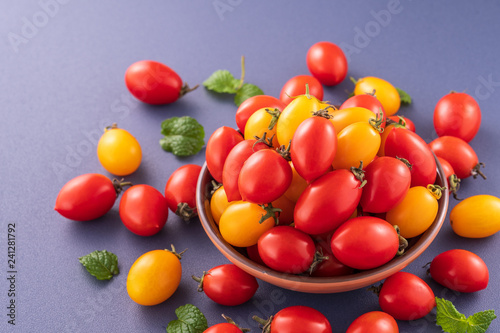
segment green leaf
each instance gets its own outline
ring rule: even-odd
[[[161,132],[164,136],[164,138],[160,139],[160,145],[165,151],[170,152],[177,156],[189,156],[198,153],[202,148],[204,144],[204,138],[205,134],[203,126],[197,122],[194,118],[187,116],[182,117],[174,117],[164,120],[161,125]]]
[[[168,325],[166,329],[167,333],[201,333],[208,329],[208,324],[206,319],[202,312],[195,306],[191,304],[187,304],[180,307],[175,310],[176,315],[178,319],[171,321]]]
[[[455,333],[485,333],[491,323],[496,317],[494,311],[490,310],[479,312],[467,318],[466,318],[464,314],[460,313],[450,301],[436,297],[437,310],[436,317],[436,324],[440,326],[444,332]]]
[[[228,70],[217,70],[206,80],[202,84],[208,89],[220,93],[232,93],[232,94],[236,93],[238,89],[241,84],[241,80],[236,79]]]
[[[254,96],[258,95],[262,95],[264,94],[262,90],[257,86],[253,84],[245,83],[236,93],[234,100],[235,103],[238,107],[242,103],[247,99]]]
[[[88,272],[99,280],[109,280],[115,275],[119,273],[117,256],[114,254],[105,250],[101,251],[97,251],[97,250],[85,256],[79,258],[79,262],[85,267]]]
[[[401,103],[406,104],[410,104],[412,103],[412,99],[410,95],[408,93],[401,89],[396,87],[396,89],[400,97],[401,101]]]

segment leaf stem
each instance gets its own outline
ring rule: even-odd
[[[241,74],[240,83],[237,89],[238,90],[243,86],[245,75],[245,58],[242,54],[241,59]]]

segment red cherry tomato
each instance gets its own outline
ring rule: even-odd
[[[317,178],[327,172],[330,168],[335,157],[337,146],[337,134],[334,126],[331,121],[326,118],[318,116],[314,116],[303,121],[298,127],[293,137],[290,152],[292,161],[297,173],[309,182]]]
[[[229,153],[235,145],[244,140],[243,136],[236,130],[226,126],[222,126],[213,132],[207,143],[206,150],[206,159],[207,167],[210,173],[215,180],[222,183],[223,166]]]
[[[388,118],[397,123],[398,123],[403,126],[407,129],[413,132],[417,131],[416,130],[414,123],[409,118],[401,116],[395,115],[389,117]]]
[[[403,200],[410,186],[411,180],[411,175],[410,168],[402,161],[392,157],[386,156],[378,158],[369,164],[365,170],[365,179],[367,182],[363,189],[360,203],[363,211],[373,213],[382,213],[390,210]]]
[[[263,143],[257,143],[257,140],[244,140],[235,145],[228,155],[224,164],[222,176],[222,182],[229,202],[240,200],[242,199],[238,185],[238,178],[242,167],[246,160],[254,153],[262,149],[269,149],[269,146]]]
[[[253,113],[260,109],[265,108],[275,109],[276,108],[282,111],[287,106],[278,99],[272,96],[264,95],[258,95],[249,98],[244,101],[238,108],[235,115],[236,121],[237,126],[241,133],[245,133],[245,126],[248,119]]]
[[[307,66],[312,75],[319,80],[322,84],[329,86],[337,85],[345,79],[348,69],[348,64],[344,53],[340,47],[330,42],[322,41],[324,42],[319,42],[311,46],[307,52],[306,59]]]
[[[355,319],[347,329],[346,333],[374,333],[372,332],[381,333],[399,333],[399,329],[396,320],[390,315],[384,312],[380,311],[372,311],[364,314]]]
[[[476,178],[479,174],[484,178],[486,178],[480,169],[483,164],[479,163],[477,155],[472,147],[465,141],[459,138],[451,136],[442,136],[429,143],[430,149],[434,152],[436,156],[440,157],[448,161],[459,178],[464,179],[470,176]]]
[[[151,186],[147,185],[134,185],[125,191],[120,201],[119,211],[120,217],[124,225],[132,232],[141,236],[150,236],[159,232],[164,226],[168,217],[168,206],[167,201],[163,195],[157,190]]]
[[[316,245],[316,251],[320,253],[324,258],[314,269],[311,274],[311,276],[324,277],[329,277],[347,275],[354,273],[354,269],[343,264],[334,256],[329,242],[317,242]]]
[[[291,306],[281,310],[274,315],[271,322],[271,332],[284,333],[302,333],[306,332],[323,333],[332,333],[331,325],[327,318],[322,313],[315,309],[307,306]]]
[[[287,105],[292,101],[294,97],[305,94],[306,92],[306,85],[310,86],[309,87],[309,94],[315,97],[321,101],[323,98],[323,88],[321,84],[315,77],[307,75],[300,75],[292,78],[286,82],[282,89],[280,93],[280,101]]]
[[[67,218],[78,221],[86,221],[95,219],[104,215],[113,207],[118,194],[121,190],[119,182],[113,181],[100,174],[90,173],[81,175],[70,180],[62,187],[56,198],[55,209],[58,213]]]
[[[315,248],[314,242],[310,236],[290,226],[277,226],[270,229],[261,235],[258,241],[258,251],[261,258],[268,267],[280,272],[296,274],[302,273],[309,269],[314,260]]]
[[[255,152],[248,158],[241,169],[238,179],[238,186],[243,200],[259,204],[264,204],[272,202],[282,196],[288,188],[292,180],[292,171],[288,162],[278,153],[275,150],[266,149]]]
[[[258,284],[256,278],[241,269],[233,264],[226,264],[214,267],[204,274],[200,283],[199,291],[203,291],[211,300],[219,304],[229,306],[234,306],[242,304],[246,302],[252,298],[258,288]]]
[[[167,201],[169,209],[187,221],[192,217],[197,215],[196,206],[196,193],[197,181],[201,170],[201,166],[191,164],[187,164],[180,167],[172,173],[167,182],[165,188],[165,197]]]
[[[258,251],[258,244],[254,244],[254,245],[247,247],[246,246],[246,250],[248,258],[261,265],[266,266],[259,254]]]
[[[244,332],[236,325],[231,323],[221,323],[214,325],[205,330],[203,333],[240,333]]]
[[[489,271],[487,266],[483,260],[478,256],[470,251],[459,249],[453,249],[442,253],[436,256],[432,261],[430,267],[430,274],[433,279],[440,284],[450,289],[461,292],[475,292],[486,288],[489,281]]]
[[[442,167],[446,179],[449,179],[450,176],[454,174],[455,174],[453,168],[449,162],[443,158],[438,156],[437,158]]]
[[[380,291],[379,298],[379,304],[382,310],[398,320],[415,320],[425,316],[436,306],[434,292],[422,279],[413,274],[405,272],[397,272],[385,280]]]
[[[412,165],[411,172],[411,186],[426,186],[430,184],[434,184],[437,174],[435,158],[432,152],[425,141],[415,133],[404,128],[396,127],[391,130],[387,137],[384,148],[386,157],[387,156],[397,157],[406,159]]]
[[[467,142],[471,141],[475,136],[479,129],[481,121],[481,111],[479,106],[473,97],[465,93],[461,93],[453,92],[442,97],[438,102],[435,108],[433,120],[434,122],[434,127],[438,136],[452,136],[460,138]]]
[[[169,67],[159,62],[147,60],[143,60],[130,65],[125,74],[125,82],[128,89],[134,97],[145,103],[156,105],[167,104],[175,102],[180,97],[192,90],[186,85],[184,85],[179,75]]]
[[[361,216],[349,220],[338,227],[332,236],[331,243],[332,252],[339,261],[348,266],[357,269],[369,269],[378,267],[388,262],[396,256],[399,248],[399,237],[397,232],[393,226],[384,220],[376,217],[368,216]]]
[[[349,218],[357,208],[362,194],[361,182],[351,171],[344,169],[338,169],[326,174],[313,181],[301,194],[296,204],[294,214],[294,222],[297,229],[312,235],[317,235],[331,231],[335,229]]]
[[[355,107],[362,107],[367,109],[371,111],[378,116],[382,111],[382,119],[384,122],[386,118],[385,113],[382,105],[378,99],[374,96],[369,94],[363,94],[359,95],[355,95],[347,99],[338,109],[345,109]]]

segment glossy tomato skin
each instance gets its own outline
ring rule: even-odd
[[[159,232],[164,226],[168,217],[168,206],[167,201],[163,195],[157,190],[149,185],[142,184],[140,185],[135,185],[129,188],[124,192],[120,201],[119,211],[120,217],[124,225],[132,232],[141,236],[151,236]]]
[[[242,304],[250,300],[258,289],[258,284],[256,278],[241,269],[233,264],[226,264],[214,267],[211,269],[203,276],[202,285],[203,290],[207,296],[213,301],[219,304],[229,306],[234,306]]]
[[[399,329],[396,320],[390,315],[384,312],[380,311],[372,311],[364,314],[355,319],[347,329],[346,333],[374,333],[372,332],[381,333],[399,333]]]
[[[337,145],[337,136],[334,125],[327,118],[316,116],[304,120],[298,127],[293,137],[290,152],[292,161],[296,170],[305,180],[309,182],[326,173],[330,168],[335,156]]]
[[[231,323],[221,323],[214,325],[205,330],[203,333],[242,333],[243,331],[237,326]]]
[[[363,189],[362,198],[361,196],[360,204],[364,212],[377,213],[381,213],[386,212],[393,208],[403,200],[411,184],[411,173],[409,167],[401,161],[393,157],[386,156],[378,158],[368,165],[365,170],[365,179],[367,182]]]
[[[332,251],[335,257],[342,263],[350,267],[357,269],[371,269],[382,265],[388,262],[396,256],[399,246],[399,238],[397,233],[393,226],[380,218],[369,216],[360,216],[349,220],[338,227],[332,235],[331,244]]]
[[[315,180],[303,191],[296,204],[294,214],[294,222],[297,229],[312,235],[317,235],[332,231],[348,219],[356,209],[359,203],[362,194],[361,181],[356,178],[352,172],[345,169],[340,169],[329,172]]]
[[[302,306],[291,306],[283,309],[276,313],[273,318],[271,324],[271,332],[286,333],[302,333],[306,332],[323,333],[332,333],[331,325],[327,318],[319,311],[313,308],[306,306]]]
[[[339,133],[346,127],[354,123],[359,122],[364,122],[368,123],[371,119],[375,120],[377,117],[377,115],[369,110],[363,107],[351,107],[338,110],[331,112],[332,117],[330,120],[333,124],[337,133]]]
[[[169,67],[159,62],[148,60],[143,60],[130,65],[125,74],[125,81],[128,89],[134,97],[145,103],[156,105],[168,104],[176,101],[181,95],[181,91],[183,84],[182,80],[178,74]]]
[[[170,251],[166,250],[154,250],[141,255],[130,268],[127,278],[127,290],[128,294],[132,300],[141,305],[150,306],[160,304],[169,298],[177,289],[180,283],[182,272],[182,267],[178,256]]]
[[[269,128],[271,124],[275,118],[279,117],[278,111],[274,109],[262,108],[253,113],[248,120],[245,127],[244,136],[245,140],[251,140],[257,138],[255,137],[261,138],[265,137],[271,141],[273,147],[278,149],[279,145],[278,140],[276,136],[276,124],[271,128]]]
[[[258,95],[249,98],[244,101],[237,109],[235,117],[236,123],[240,132],[243,133],[245,132],[246,123],[250,116],[255,112],[260,109],[264,108],[268,108],[272,109],[277,108],[282,112],[286,105],[278,99],[272,96],[264,95]]]
[[[391,119],[393,121],[402,125],[409,130],[413,132],[417,131],[416,130],[415,125],[409,118],[402,116],[394,115],[387,118]]]
[[[56,199],[55,210],[64,217],[77,221],[89,221],[100,217],[106,214],[113,206],[117,197],[117,192],[112,181],[103,175],[94,173],[79,175],[67,182],[60,190]]]
[[[223,126],[213,132],[207,143],[206,150],[206,159],[207,167],[211,175],[217,182],[222,183],[223,166],[229,153],[235,145],[244,140],[243,136],[239,132],[232,128]]]
[[[359,95],[370,94],[375,92],[375,97],[380,101],[383,106],[386,116],[388,117],[396,114],[400,107],[401,100],[398,92],[394,86],[387,81],[380,78],[374,77],[365,77],[358,80],[355,86],[354,95]]]
[[[435,182],[437,174],[437,168],[434,155],[424,140],[417,134],[404,128],[395,127],[391,130],[387,137],[384,148],[386,157],[387,156],[403,158],[409,161],[412,166],[411,171],[411,186],[426,186]]]
[[[370,94],[363,94],[359,95],[355,95],[347,99],[339,108],[339,110],[355,107],[361,107],[372,111],[375,115],[379,115],[382,111],[382,119],[385,120],[386,118],[385,112],[382,105],[378,99],[374,96]]]
[[[321,41],[311,46],[308,51],[306,57],[306,63],[309,70],[314,77],[318,79],[318,81],[325,85],[330,86],[336,85],[342,82],[346,77],[348,70],[348,62],[342,49],[333,43],[325,41]]]
[[[475,292],[486,288],[489,281],[489,271],[487,266],[483,260],[478,256],[470,251],[459,249],[453,249],[444,252],[436,256],[432,261],[430,265],[430,274],[433,279],[440,284],[450,289],[460,292]]]
[[[196,216],[196,193],[197,181],[201,170],[201,166],[192,164],[187,164],[180,167],[173,172],[166,183],[164,194],[169,208],[172,212],[177,213],[179,204],[187,204],[188,206],[193,212],[192,216]]]
[[[219,224],[220,219],[222,214],[229,205],[230,203],[227,198],[224,186],[220,186],[212,195],[211,199],[210,200],[210,208],[212,216],[216,224]]]
[[[482,238],[491,236],[500,231],[500,198],[490,195],[474,195],[463,200],[453,207],[450,213],[450,223],[454,232],[461,237],[472,238]]]
[[[222,175],[222,183],[224,186],[228,201],[236,201],[242,199],[238,185],[238,178],[242,167],[246,160],[254,153],[260,150],[270,148],[265,143],[257,143],[257,140],[243,140],[234,146],[229,153],[224,163]]]
[[[283,195],[291,183],[293,174],[290,166],[286,160],[278,153],[274,150],[264,149],[256,152],[249,157],[245,162],[238,177],[238,187],[243,200],[259,204],[267,204],[277,199]]]
[[[262,234],[258,241],[258,251],[261,258],[267,266],[277,271],[286,273],[297,274],[302,273],[309,269],[314,259],[315,249],[314,242],[310,236],[290,226],[277,226]]]
[[[467,142],[471,141],[475,136],[480,128],[481,120],[481,111],[479,106],[473,97],[466,93],[453,92],[442,97],[438,102],[435,108],[433,117],[434,127],[438,136],[452,136],[460,138]]]
[[[437,158],[442,168],[446,179],[449,179],[450,176],[454,174],[455,174],[454,170],[450,163],[448,161],[441,157],[437,156]]]
[[[311,276],[322,277],[328,277],[348,275],[353,273],[354,269],[345,265],[338,260],[333,254],[331,249],[330,242],[317,242],[316,245],[316,251],[320,253],[323,257],[327,257],[327,259],[323,259],[314,269],[311,274]]]
[[[472,176],[476,177],[474,169],[478,168],[479,163],[477,155],[472,147],[465,141],[459,138],[451,136],[442,136],[429,143],[430,149],[434,152],[436,156],[441,157],[449,162],[456,174],[461,180]]]
[[[141,147],[136,138],[131,135],[128,131],[116,127],[116,123],[108,128],[106,128],[104,133],[98,141],[97,150],[97,156],[102,166],[109,172],[118,176],[126,176],[136,171],[140,165],[142,158],[142,152]]]
[[[301,75],[290,78],[284,85],[280,93],[280,101],[287,105],[297,96],[302,95],[306,93],[306,85],[310,86],[309,87],[309,94],[315,97],[319,100],[323,100],[323,88],[320,82],[315,77],[307,75]]]

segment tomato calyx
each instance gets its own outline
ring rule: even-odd
[[[272,217],[275,221],[275,225],[279,225],[279,216],[282,211],[282,209],[275,207],[273,207],[272,203],[268,203],[266,206],[266,204],[258,205],[267,212],[265,213],[267,214],[263,214],[258,222],[261,224],[268,219]]]
[[[191,208],[188,203],[182,202],[177,204],[177,208],[175,212],[175,214],[179,216],[186,222],[187,222],[193,217],[197,215],[195,208]]]
[[[404,254],[404,252],[408,246],[408,241],[404,237],[400,235],[400,230],[399,226],[395,225],[393,226],[397,233],[399,240],[399,245],[398,250],[396,254],[396,256],[400,256]]]
[[[117,197],[123,190],[123,187],[126,186],[132,186],[134,185],[130,182],[124,182],[124,179],[119,180],[115,178],[112,181]]]
[[[368,123],[374,128],[377,132],[382,133],[384,132],[384,128],[382,126],[384,122],[384,120],[382,117],[382,113],[380,112],[381,113],[377,114],[375,119],[373,118],[369,119]]]
[[[191,88],[188,84],[187,82],[184,82],[183,86],[182,86],[180,91],[179,94],[179,98],[190,92],[194,91],[195,90],[199,87],[199,84],[197,84],[193,87]]]
[[[364,169],[363,171],[362,169],[363,165],[363,161],[360,161],[360,163],[359,167],[351,167],[350,169],[353,174],[354,174],[355,178],[359,180],[361,184],[360,185],[358,188],[362,188],[366,185],[367,181],[367,180],[364,179],[365,173]]]
[[[480,162],[471,170],[471,174],[475,180],[479,174],[482,178],[486,180],[487,178],[485,174],[480,170],[482,166],[483,168],[485,167],[484,163]]]
[[[374,285],[367,288],[367,290],[372,292],[379,297],[380,295],[381,290],[383,285],[383,283],[381,283],[377,286]]]
[[[118,128],[117,123],[112,123],[112,125],[107,126],[104,128],[104,132],[105,132],[112,129],[116,129]]]
[[[278,148],[276,150],[285,160],[290,161],[291,161],[291,153],[290,155],[291,141],[293,140],[290,140],[288,146],[282,145]]]
[[[442,194],[443,191],[446,190],[446,187],[442,187],[438,185],[433,184],[429,184],[428,186],[427,184],[427,188],[432,195],[438,200],[441,198]]]
[[[313,261],[308,271],[309,275],[313,275],[312,274],[316,269],[320,263],[326,260],[330,259],[330,257],[323,254],[323,250],[321,249],[315,252]]]
[[[265,110],[268,114],[272,116],[271,120],[268,126],[268,129],[271,130],[274,128],[281,114],[281,111],[277,108],[272,109],[266,108]]]
[[[406,159],[401,157],[396,156],[395,158],[401,161],[402,162],[411,170],[413,165]]]
[[[457,192],[459,190],[460,186],[461,180],[456,174],[453,174],[448,177],[448,182],[450,189],[449,189],[455,200],[463,200],[458,197]]]
[[[329,109],[333,109],[335,112],[336,108],[334,106],[330,105],[328,105],[328,106],[324,108],[317,111],[315,111],[311,114],[314,116],[321,117],[328,119],[330,119],[334,118],[334,116],[328,112]]]
[[[246,333],[246,332],[250,332],[250,329],[246,328],[243,328],[238,325],[233,319],[228,316],[227,316],[224,314],[220,315],[230,324],[234,325],[235,326],[243,332]]]
[[[274,134],[269,138],[267,138],[267,132],[264,132],[262,136],[262,137],[255,136],[253,137],[257,140],[256,141],[253,145],[252,148],[254,151],[255,145],[259,144],[257,143],[262,143],[266,145],[270,148],[273,147],[272,142],[274,138],[275,134]]]
[[[188,250],[186,249],[184,250],[178,253],[178,251],[177,253],[173,244],[171,244],[171,250],[165,249],[164,250],[168,252],[170,252],[174,255],[180,260],[182,259],[182,255]]]
[[[395,121],[389,118],[386,119],[386,125],[394,125],[395,128],[406,128],[406,122],[404,119],[404,117],[398,115],[397,117],[399,118],[398,122]]]
[[[272,314],[268,319],[264,319],[257,316],[258,315],[253,315],[255,316],[252,316],[252,319],[262,326],[262,333],[270,333],[271,331],[271,323],[274,317]]]
[[[203,282],[204,278],[207,274],[207,271],[203,271],[203,273],[201,277],[198,277],[194,275],[192,275],[192,279],[199,283],[198,284],[197,291],[199,292],[203,292]]]
[[[210,198],[222,185],[222,183],[218,183],[217,181],[213,180],[212,180],[210,185],[211,185],[212,188],[210,192]]]

